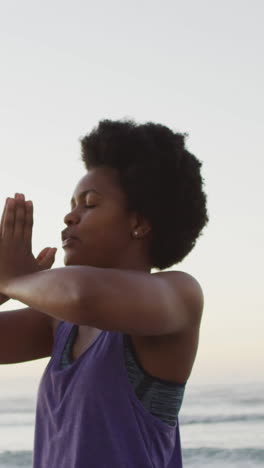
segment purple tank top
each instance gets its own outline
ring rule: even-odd
[[[182,461],[179,428],[178,423],[173,427],[162,421],[147,410],[138,399],[128,378],[123,349],[123,333],[103,330],[89,348],[68,367],[60,370],[60,360],[69,335],[74,325],[68,322],[60,322],[56,331],[51,358],[40,381],[37,398],[33,460],[33,468],[182,468]]]

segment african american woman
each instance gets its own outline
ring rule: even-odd
[[[185,148],[185,134],[175,132],[163,125],[150,122],[139,124],[132,120],[103,120],[81,140],[82,156],[86,171],[72,193],[70,212],[64,217],[65,227],[62,233],[65,267],[53,268],[56,249],[45,248],[36,259],[32,253],[33,204],[20,193],[6,200],[1,223],[0,252],[0,282],[1,304],[10,298],[23,302],[27,308],[0,313],[0,364],[9,364],[50,357],[38,388],[32,468],[181,468],[182,460],[178,416],[183,400],[185,387],[191,372],[197,351],[203,304],[203,294],[200,284],[191,274],[170,268],[183,260],[193,248],[208,219],[200,161]]]

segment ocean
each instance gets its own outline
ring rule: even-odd
[[[196,385],[189,382],[187,386],[184,401],[179,416],[184,468],[243,468],[264,467],[264,383]],[[1,382],[0,399],[0,468],[32,468],[32,450],[33,444],[36,397],[39,379],[21,378],[11,380],[5,379]]]

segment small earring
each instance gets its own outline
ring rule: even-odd
[[[137,236],[138,235],[138,231],[134,231],[134,235]]]

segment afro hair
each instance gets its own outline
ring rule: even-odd
[[[97,127],[93,128],[91,132],[81,139],[82,159],[87,170],[101,166],[106,166],[117,170],[121,187],[126,195],[129,209],[137,212],[145,217],[150,223],[152,227],[152,233],[149,248],[150,257],[152,261],[152,267],[161,270],[168,268],[182,260],[193,248],[202,230],[209,220],[206,207],[206,195],[203,190],[203,181],[200,171],[202,164],[197,158],[186,149],[185,144],[186,134],[176,133],[164,125],[150,122],[141,125],[130,119],[114,121],[106,119],[100,121]]]

